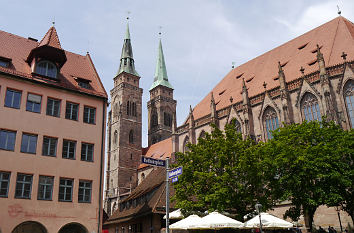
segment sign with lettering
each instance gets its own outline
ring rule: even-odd
[[[174,169],[168,172],[170,173],[168,174],[169,178],[171,178],[176,177],[182,174],[182,167],[179,167]]]
[[[143,163],[155,166],[165,167],[165,160],[153,159],[154,158],[143,157],[142,155],[142,163]]]
[[[178,181],[178,176],[174,177],[170,180],[172,180],[172,184],[173,183]]]

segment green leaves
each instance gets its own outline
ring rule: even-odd
[[[266,142],[255,143],[252,139],[243,140],[232,124],[226,125],[224,132],[214,127],[211,133],[199,139],[197,145],[188,144],[190,151],[183,153],[177,153],[177,166],[183,166],[183,174],[179,177],[179,181],[174,184],[176,192],[175,198],[178,207],[189,213],[208,210],[228,211],[236,215],[239,220],[246,214],[254,210],[254,206],[258,201],[264,206],[263,211],[273,207],[278,201],[289,200],[294,204],[285,214],[295,220],[302,214],[310,215],[310,220],[319,205],[335,206],[339,205],[352,216],[354,207],[353,187],[354,173],[353,169],[354,159],[354,131],[345,131],[332,122],[325,121],[321,122],[314,121],[288,125],[273,132],[273,139]]]

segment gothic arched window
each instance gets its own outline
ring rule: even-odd
[[[301,108],[303,116],[306,121],[311,121],[316,120],[321,121],[321,115],[319,106],[317,98],[314,95],[310,93],[306,93],[303,97],[302,101],[301,102]]]
[[[167,126],[171,127],[172,125],[172,118],[171,114],[164,112],[164,125]]]
[[[354,81],[352,80],[351,80],[347,82],[344,88],[344,96],[347,110],[348,116],[350,122],[351,128],[354,128]]]
[[[132,144],[134,143],[134,135],[133,130],[130,130],[129,135],[129,143]]]
[[[132,104],[132,115],[135,116],[136,116],[136,104],[134,101]]]
[[[203,130],[199,135],[198,139],[201,138],[205,138],[205,131]]]
[[[127,101],[127,114],[129,117],[131,110],[131,105],[130,107],[131,103],[130,101]]]
[[[151,126],[154,127],[158,125],[158,118],[156,113],[153,113],[151,119]]]
[[[188,151],[190,150],[188,148],[187,145],[189,142],[189,138],[187,135],[185,139],[184,138],[183,147],[183,153],[187,152]]]
[[[273,137],[271,131],[275,130],[275,129],[279,128],[279,126],[278,117],[276,112],[273,108],[269,107],[267,107],[263,114],[263,122],[264,128],[266,132],[266,138],[268,139],[272,139]]]
[[[235,119],[234,119],[231,121],[231,125],[232,123],[238,133],[242,133],[242,129],[241,125],[239,121]]]
[[[136,118],[137,114],[137,107],[135,102],[127,101],[127,115],[130,116],[135,116]]]
[[[115,130],[114,135],[113,141],[115,145],[116,143],[117,145],[118,135],[117,130]]]

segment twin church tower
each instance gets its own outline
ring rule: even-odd
[[[131,190],[135,188],[137,184],[137,169],[141,161],[142,149],[142,99],[143,89],[139,87],[140,75],[136,72],[134,61],[129,29],[129,24],[127,24],[126,32],[121,55],[119,68],[118,72],[114,78],[114,88],[110,91],[111,99],[111,110],[108,116],[107,164],[106,177],[106,190],[105,195],[106,203],[106,207],[110,207],[111,203],[115,203],[129,194]],[[158,48],[158,55],[154,78],[151,88],[149,89],[150,95],[150,99],[147,104],[148,110],[148,144],[149,146],[172,136],[172,125],[175,125],[176,117],[176,100],[173,99],[173,87],[169,82],[163,53],[162,44],[160,38]],[[113,206],[105,209],[117,209]]]

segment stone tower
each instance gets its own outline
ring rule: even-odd
[[[125,197],[136,187],[137,183],[136,175],[137,167],[140,162],[142,140],[141,136],[142,132],[142,96],[143,90],[139,86],[140,77],[135,68],[129,30],[129,26],[127,23],[127,28],[121,55],[119,69],[117,74],[114,78],[114,88],[110,91],[112,111],[109,113],[108,128],[108,147],[106,195],[106,209],[109,216],[117,208],[118,200]]]
[[[172,126],[176,118],[176,106],[177,102],[173,98],[173,86],[169,83],[167,73],[162,46],[161,39],[159,39],[158,54],[154,78],[154,81],[150,89],[150,100],[147,105],[148,111],[148,144],[149,146],[160,141],[172,136]]]

